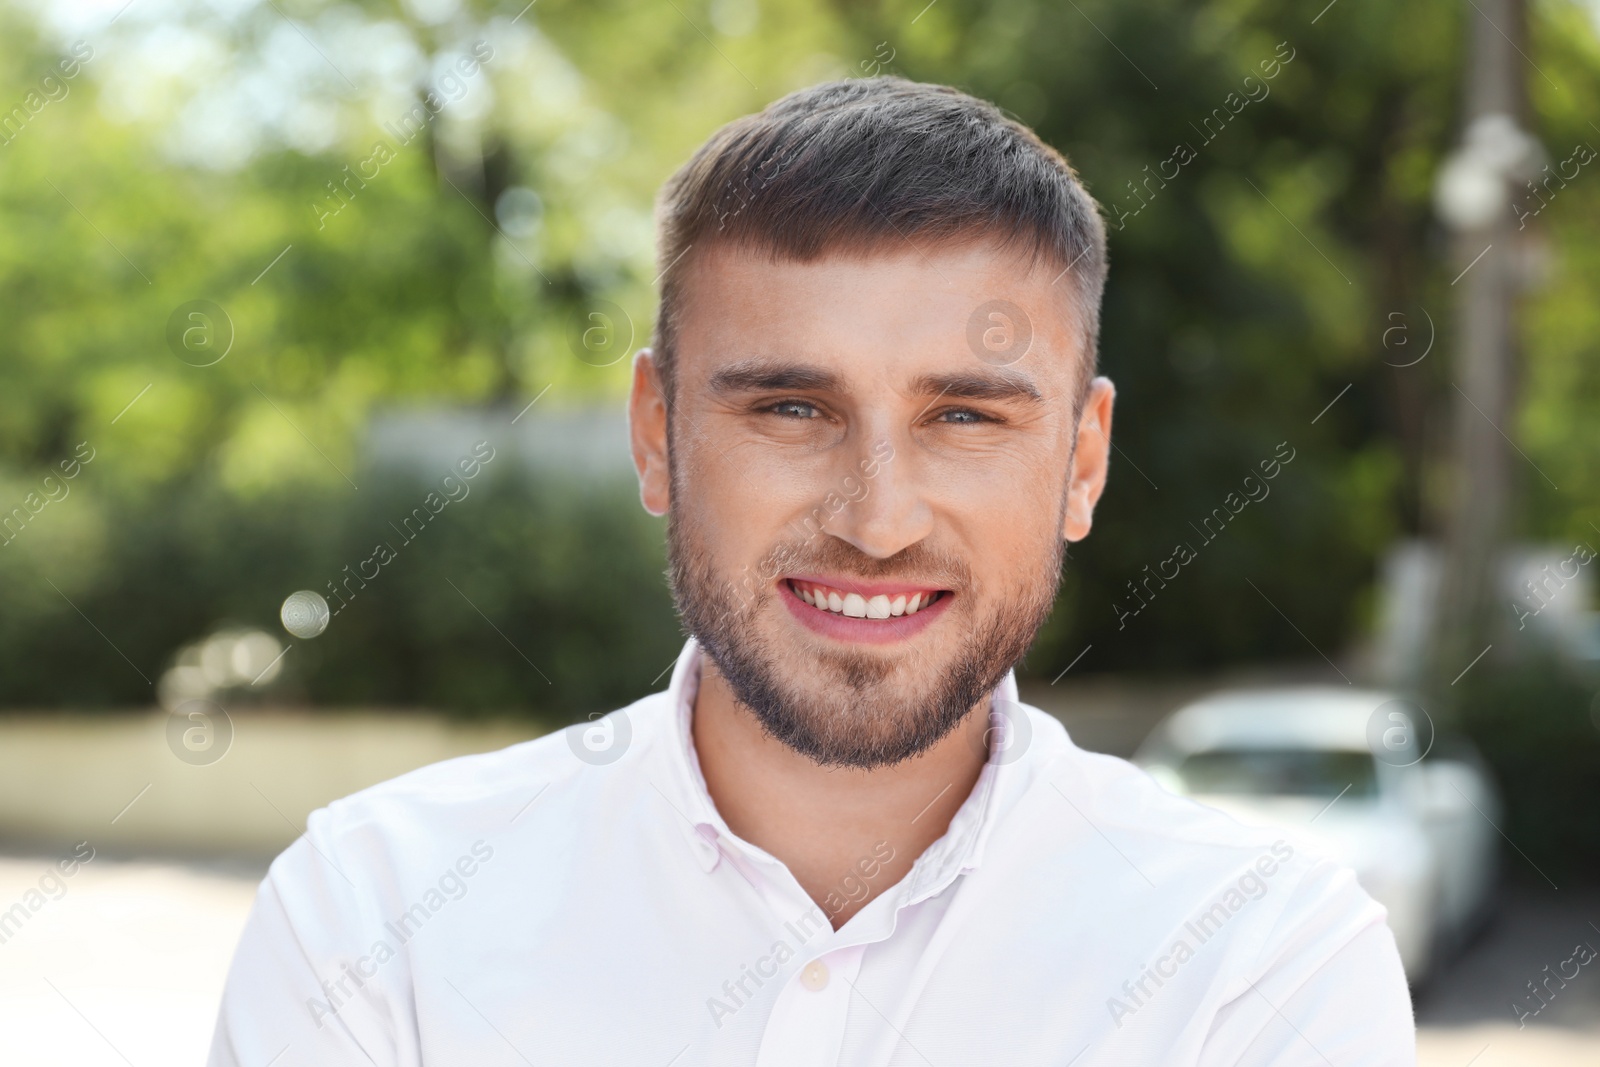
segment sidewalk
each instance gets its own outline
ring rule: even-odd
[[[28,890],[39,890],[45,902],[0,945],[0,1063],[22,1067],[170,1067],[204,1064],[225,973],[263,870],[113,860],[100,854],[57,883],[47,877],[63,854],[0,858],[0,910],[29,899]]]

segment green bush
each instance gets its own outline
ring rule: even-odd
[[[564,721],[621,705],[665,684],[657,678],[682,645],[665,578],[662,523],[641,511],[633,485],[587,486],[504,468],[484,470],[462,500],[448,504],[408,541],[399,534],[404,520],[438,486],[423,479],[365,472],[358,492],[343,486],[242,501],[205,484],[172,484],[156,497],[123,499],[104,505],[95,571],[76,587],[67,575],[51,575],[63,594],[52,592],[39,575],[15,579],[43,594],[15,599],[0,615],[0,704],[105,706],[152,703],[154,683],[181,646],[224,625],[260,626],[292,645],[269,697],[320,704],[424,706],[462,714],[509,713]],[[276,616],[284,597],[300,588],[321,592],[338,611],[321,637],[298,641],[284,633]],[[369,582],[357,575],[380,541],[395,553]],[[329,583],[346,590],[344,603],[330,595]]]
[[[1543,882],[1529,861],[1560,885],[1563,878],[1600,876],[1600,731],[1591,712],[1596,697],[1595,684],[1553,658],[1543,657],[1487,669],[1460,698],[1459,724],[1481,749],[1505,795],[1506,811],[1499,827],[1516,848],[1506,850],[1502,860],[1511,879]]]

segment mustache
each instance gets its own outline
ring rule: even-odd
[[[765,554],[755,567],[757,577],[766,584],[787,573],[815,572],[865,580],[903,580],[954,591],[971,585],[971,568],[960,556],[917,542],[888,557],[874,557],[841,540],[829,538],[823,541],[807,540],[780,542]]]

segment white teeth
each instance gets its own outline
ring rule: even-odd
[[[882,594],[868,598],[853,592],[842,594],[838,591],[821,586],[805,587],[792,583],[792,588],[797,596],[813,607],[855,618],[883,619],[913,614],[932,603],[938,594],[919,592],[908,597],[903,594],[892,597]]]

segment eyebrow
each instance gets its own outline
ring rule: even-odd
[[[710,390],[717,393],[732,393],[776,390],[841,391],[842,383],[837,375],[829,371],[800,364],[791,364],[756,358],[737,362],[721,368],[711,375],[708,384]]]
[[[973,372],[969,371],[943,374],[927,374],[916,379],[913,384],[913,393],[972,400],[1007,401],[1040,404],[1044,398],[1030,377],[1022,372],[997,370],[989,373]]]
[[[844,384],[837,374],[820,368],[756,358],[733,363],[711,374],[708,385],[711,391],[724,394],[776,390],[802,390],[822,392],[842,392]],[[925,374],[913,380],[911,394],[955,399],[1043,403],[1043,396],[1028,374],[996,368],[993,372],[969,371]]]

